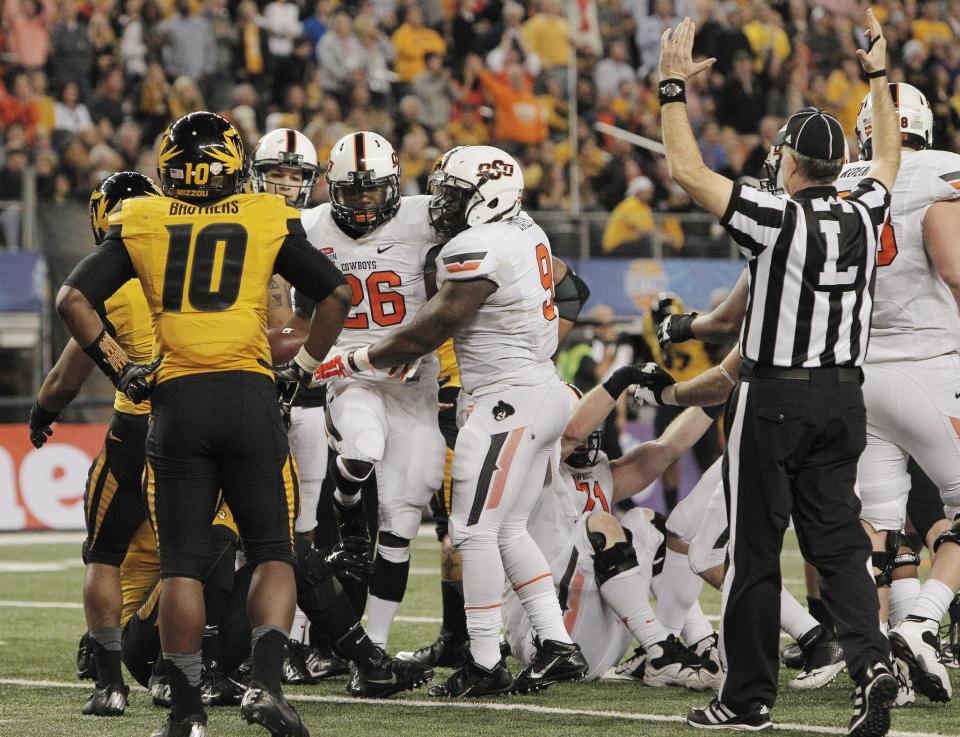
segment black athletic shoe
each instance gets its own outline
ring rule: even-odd
[[[941,648],[941,661],[949,668],[955,669],[960,668],[960,595],[957,595],[951,603],[948,610],[949,616],[949,623],[947,626],[946,641]]]
[[[714,699],[709,705],[701,709],[691,709],[687,716],[687,722],[690,726],[700,729],[748,731],[759,731],[773,727],[769,711],[765,705],[760,705],[750,712],[737,713],[721,703],[718,699]]]
[[[162,708],[170,708],[171,704],[171,696],[169,683],[166,676],[162,657],[158,657],[154,663],[150,677],[148,681],[148,689],[151,695],[153,705]]]
[[[305,660],[306,667],[310,675],[317,680],[322,680],[350,673],[349,661],[330,651],[326,651],[312,646],[307,648],[307,654]]]
[[[252,658],[249,657],[241,663],[230,676],[231,680],[241,685],[244,689],[249,688],[252,669]]]
[[[801,671],[788,683],[788,687],[796,689],[816,689],[828,684],[834,680],[838,674],[846,668],[842,649],[833,632],[819,624],[802,636],[798,643],[804,655],[804,662]]]
[[[207,719],[205,715],[194,715],[178,722],[173,722],[169,718],[163,726],[152,733],[150,737],[208,737]]]
[[[787,644],[780,649],[779,654],[781,662],[785,667],[793,669],[802,669],[804,662],[804,653],[798,642],[794,641]]]
[[[435,642],[414,651],[402,651],[397,653],[396,657],[401,660],[418,663],[425,666],[434,667],[447,667],[458,668],[464,665],[469,649],[469,640],[457,640],[454,636],[442,632]]]
[[[306,649],[301,643],[291,639],[287,644],[287,653],[283,663],[281,683],[295,685],[314,685],[318,684],[318,679],[311,674],[306,664],[305,659],[307,654]]]
[[[102,686],[98,684],[82,708],[82,714],[87,715],[92,715],[105,717],[122,716],[127,706],[129,687],[122,684],[110,684]]]
[[[862,684],[858,684],[853,691],[854,711],[848,727],[848,737],[884,737],[890,728],[890,710],[896,699],[901,685],[887,664],[877,663],[866,669],[862,679]]]
[[[377,648],[378,657],[360,667],[353,667],[346,692],[353,697],[385,698],[406,690],[412,690],[424,685],[433,678],[434,672],[431,668],[417,662],[400,660],[389,656],[382,649]]]
[[[96,680],[97,676],[96,665],[90,640],[89,633],[84,633],[80,639],[78,649],[76,662],[77,666],[77,677],[81,680]]]
[[[201,701],[206,706],[239,706],[246,688],[233,681],[215,667],[204,666],[201,675]]]
[[[577,643],[568,644],[553,640],[545,640],[538,644],[537,653],[532,663],[522,670],[515,680],[514,693],[526,693],[538,691],[557,682],[582,680],[588,670],[588,665]]]
[[[271,733],[272,737],[309,737],[309,732],[301,720],[298,713],[286,700],[281,693],[273,694],[261,688],[250,688],[245,693],[240,708],[241,713],[248,723],[261,725]]]
[[[472,657],[468,657],[464,666],[453,673],[445,683],[434,686],[428,691],[429,696],[459,698],[503,695],[512,691],[514,683],[514,678],[502,659],[490,669],[480,666],[473,661]]]

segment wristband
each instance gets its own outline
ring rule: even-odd
[[[313,375],[319,367],[322,361],[317,359],[308,352],[302,345],[298,352],[294,358],[294,362],[307,374]]]
[[[39,427],[49,427],[59,416],[59,412],[51,412],[45,409],[36,401],[30,411],[29,419],[31,424]]]
[[[685,91],[685,80],[674,78],[661,80],[658,89],[659,101],[661,106],[671,102],[686,102]]]
[[[368,356],[369,346],[365,346],[350,352],[346,355],[347,362],[353,372],[361,372],[373,370],[373,366]]]
[[[98,367],[111,381],[115,381],[122,371],[131,361],[122,348],[104,328],[93,342],[82,350],[94,361]]]
[[[631,367],[623,367],[616,370],[607,381],[602,384],[605,391],[611,396],[614,401],[618,400],[620,396],[631,384],[635,383],[632,379],[632,374]]]
[[[876,70],[872,72],[867,72],[866,75],[868,79],[873,79],[883,77],[887,75],[887,69],[879,69],[881,70]]]

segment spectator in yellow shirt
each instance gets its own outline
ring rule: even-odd
[[[767,64],[769,58],[777,64],[782,64],[790,56],[791,46],[789,38],[782,26],[783,21],[781,16],[767,3],[761,3],[758,8],[756,17],[743,27],[743,32],[749,42],[754,58],[753,68],[756,73],[761,73]]]
[[[603,254],[621,256],[650,256],[651,238],[656,229],[650,204],[654,193],[654,186],[650,179],[644,176],[638,176],[633,179],[628,186],[625,199],[613,210],[607,222],[602,241]]]
[[[490,133],[489,128],[480,115],[476,105],[465,104],[460,107],[460,116],[449,124],[447,130],[454,145],[486,145],[490,139]]]
[[[425,57],[429,52],[443,56],[446,52],[446,43],[437,32],[424,26],[423,11],[415,4],[411,4],[407,9],[405,21],[394,33],[392,38],[395,54],[394,70],[401,82],[410,83],[426,69]]]
[[[922,4],[922,16],[913,21],[911,25],[912,37],[924,44],[928,50],[932,44],[951,42],[954,37],[951,27],[941,17],[941,3],[936,0],[928,0]]]
[[[869,91],[869,87],[861,78],[860,64],[852,58],[847,57],[842,60],[840,68],[836,69],[829,75],[826,85],[826,99],[845,131],[852,131],[855,126],[857,116],[861,102]]]
[[[568,23],[559,5],[556,0],[541,0],[538,13],[526,21],[523,25],[522,38],[527,49],[538,56],[545,70],[550,70],[567,65],[571,51],[568,35]]]

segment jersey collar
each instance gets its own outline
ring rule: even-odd
[[[835,187],[831,185],[829,186],[813,186],[805,188],[792,195],[792,199],[809,199],[833,197],[837,197],[837,191]]]

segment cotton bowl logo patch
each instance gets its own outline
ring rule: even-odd
[[[501,421],[514,414],[515,410],[512,406],[501,400],[497,404],[492,411],[494,419],[498,421]]]
[[[332,262],[337,262],[337,255],[334,247],[328,247],[323,247],[319,250]]]

